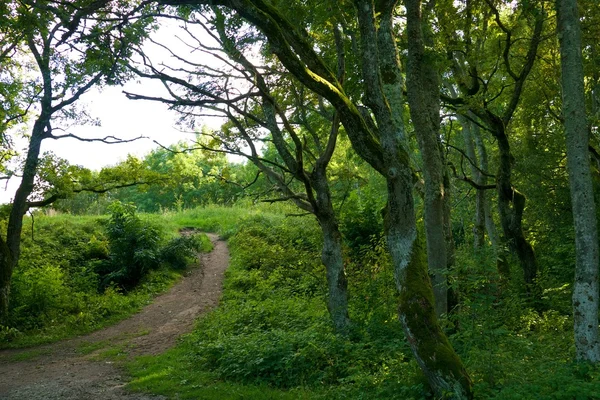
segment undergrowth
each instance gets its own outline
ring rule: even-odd
[[[310,217],[287,216],[297,212],[284,206],[257,206],[245,211],[242,207],[215,207],[140,217],[145,223],[162,226],[167,245],[155,254],[171,260],[172,268],[151,268],[132,290],[114,281],[99,291],[99,265],[110,261],[111,247],[106,233],[107,218],[36,217],[33,230],[24,230],[23,262],[15,273],[12,326],[3,328],[0,334],[16,347],[89,331],[127,315],[150,301],[152,294],[165,289],[179,274],[178,260],[187,239],[173,239],[178,227],[191,227],[219,232],[228,237],[232,258],[226,277],[221,305],[198,321],[196,329],[181,340],[178,346],[161,355],[142,357],[126,364],[132,378],[129,388],[184,399],[432,399],[428,387],[409,351],[396,316],[397,296],[384,240],[377,233],[346,250],[345,259],[349,284],[350,316],[353,322],[349,337],[334,335],[326,308],[325,270],[320,262],[321,237],[316,222]],[[454,270],[449,272],[449,282],[459,297],[458,305],[442,323],[472,377],[476,399],[542,399],[547,400],[600,399],[600,371],[597,367],[573,362],[572,321],[569,311],[570,285],[548,274],[539,279],[545,306],[543,310],[533,310],[517,277],[505,282],[498,276],[494,254],[489,248],[474,253],[466,246],[458,248]],[[107,350],[106,358],[118,357]]]
[[[138,216],[132,207],[118,206],[122,211],[113,213],[113,217],[76,217],[61,215],[52,217],[37,215],[26,220],[22,240],[22,249],[20,263],[13,273],[9,319],[5,326],[0,326],[0,347],[24,347],[48,342],[89,332],[118,321],[134,313],[150,302],[155,295],[164,291],[180,278],[185,267],[195,262],[195,251],[210,251],[210,242],[204,234],[182,238],[170,223],[161,223],[159,219]],[[140,240],[141,235],[148,240]]]
[[[127,365],[132,378],[129,388],[185,399],[433,399],[426,383],[411,355],[396,317],[397,297],[384,241],[376,234],[357,249],[348,249],[346,262],[350,288],[350,309],[353,328],[348,339],[333,334],[325,304],[325,276],[319,257],[321,242],[318,228],[311,218],[287,217],[275,208],[256,208],[244,215],[236,209],[214,207],[207,210],[196,209],[176,218],[185,219],[191,227],[224,222],[219,231],[232,233],[229,242],[232,258],[226,277],[223,298],[218,308],[199,320],[194,332],[186,336],[177,347],[162,355],[140,358]],[[474,382],[475,399],[600,399],[600,370],[592,366],[573,363],[572,322],[563,305],[537,312],[530,308],[517,282],[501,284],[491,250],[473,254],[466,249],[459,249],[455,268],[449,276],[453,288],[460,293],[459,304],[449,318],[442,321],[451,341],[463,360]],[[543,288],[545,295],[568,299],[563,286]],[[233,228],[228,213],[235,215],[239,222]]]

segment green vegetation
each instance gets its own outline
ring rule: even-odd
[[[232,258],[227,272],[223,298],[218,309],[200,320],[195,330],[177,348],[157,357],[143,357],[128,366],[134,378],[131,387],[184,398],[218,398],[219,391],[232,398],[265,392],[264,398],[345,398],[366,389],[371,393],[368,398],[379,398],[386,393],[404,393],[407,399],[422,393],[422,385],[414,364],[406,360],[407,351],[393,307],[388,303],[372,299],[371,304],[380,303],[378,308],[366,307],[357,299],[353,317],[358,321],[350,340],[333,334],[325,304],[325,272],[318,256],[321,244],[319,230],[314,220],[306,217],[287,217],[275,207],[263,208],[249,214],[238,225],[237,231],[229,241]],[[229,208],[211,208],[205,213],[208,217],[230,212]],[[405,377],[401,384],[393,377],[398,371]],[[204,212],[199,209],[194,211],[201,220]],[[390,278],[389,270],[380,274]],[[351,384],[344,389],[342,383]],[[341,390],[340,396],[333,394]],[[413,386],[407,386],[413,379]]]
[[[178,254],[174,233],[178,226],[221,231],[230,235],[231,265],[226,275],[224,296],[219,307],[200,320],[195,329],[178,346],[161,355],[141,357],[126,365],[132,378],[129,388],[186,399],[254,398],[267,399],[426,399],[430,394],[409,349],[396,316],[398,298],[384,241],[374,234],[372,241],[354,249],[345,248],[354,261],[347,264],[352,332],[346,339],[333,333],[325,304],[325,271],[318,258],[322,239],[315,221],[307,216],[291,216],[293,207],[244,204],[232,207],[213,206],[159,215],[129,215],[134,224],[153,226],[171,239],[172,248],[167,253]],[[450,281],[461,294],[459,305],[443,325],[473,379],[476,398],[503,399],[595,399],[600,391],[600,371],[596,366],[572,363],[573,344],[569,311],[569,286],[548,287],[544,292],[549,304],[542,314],[531,309],[518,284],[502,284],[490,249],[473,254],[466,243],[458,247],[456,267],[450,274]],[[36,215],[25,231],[23,261],[16,274],[13,328],[5,328],[4,346],[28,346],[90,331],[130,315],[179,277],[178,268],[151,269],[135,289],[126,292],[113,285],[98,293],[98,265],[110,259],[110,243],[106,230],[111,218]],[[99,358],[124,362],[127,349],[101,343],[81,346],[81,354],[97,353]],[[19,356],[19,360],[38,357],[40,352],[34,349]],[[116,211],[131,209],[117,204]]]
[[[232,256],[221,306],[203,318],[175,350],[129,363],[133,388],[189,398],[469,399],[600,399],[599,248],[596,199],[600,194],[600,13],[596,0],[516,1],[296,1],[168,0],[143,2],[12,0],[0,4],[0,180],[21,178],[11,202],[0,209],[0,340],[3,347],[30,345],[93,330],[132,313],[175,281],[199,249],[208,250],[207,238],[177,235],[180,228],[217,232],[229,240]],[[167,89],[160,95],[126,93],[129,99],[161,102],[179,114],[178,124],[196,133],[193,141],[156,149],[142,159],[131,156],[121,163],[94,172],[42,151],[44,141],[74,136],[67,126],[97,122],[79,102],[93,86],[120,85],[130,78],[158,82]],[[121,361],[126,347],[81,348]],[[167,39],[172,36],[198,47],[180,52]],[[201,128],[209,115],[226,119],[218,129]],[[39,209],[52,205],[58,212],[81,216],[45,217]],[[165,20],[174,22],[168,36],[156,32]],[[79,138],[88,141],[121,142],[110,134],[102,138]],[[165,59],[154,59],[166,49],[172,53]],[[247,160],[235,164],[226,155]]]
[[[427,385],[410,353],[395,313],[397,299],[388,257],[378,241],[362,249],[360,262],[349,265],[350,301],[353,330],[348,339],[333,334],[325,305],[324,269],[318,260],[320,240],[318,227],[311,218],[289,216],[273,207],[259,207],[249,212],[229,241],[232,259],[226,278],[224,296],[219,307],[199,321],[196,329],[175,348],[160,356],[139,358],[127,366],[132,378],[129,388],[186,399],[248,398],[365,399],[424,399],[430,396]],[[458,253],[457,266],[450,277],[453,282],[460,281],[461,301],[457,311],[445,321],[446,331],[472,377],[476,398],[503,399],[596,399],[600,390],[600,370],[590,365],[572,363],[571,321],[569,315],[553,308],[539,314],[528,306],[516,288],[500,291],[498,274],[490,254],[484,252],[473,257],[463,245]],[[202,224],[203,217],[226,220],[231,208],[212,208],[187,212],[198,218],[197,224]],[[568,310],[568,296],[563,293],[563,306]],[[554,294],[561,296],[560,288]]]
[[[185,267],[195,262],[196,251],[210,251],[212,246],[206,235],[180,236],[172,223],[161,222],[160,218],[147,218],[138,216],[132,206],[114,203],[112,217],[73,217],[66,215],[50,217],[38,214],[30,218],[23,234],[23,248],[20,263],[13,278],[10,318],[6,326],[0,326],[0,347],[18,347],[29,346],[89,332],[127,317],[151,301],[153,296],[164,291],[180,278]]]

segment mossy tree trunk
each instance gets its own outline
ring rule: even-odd
[[[573,216],[575,229],[576,265],[573,295],[574,333],[577,361],[600,362],[600,344],[598,328],[599,287],[598,276],[599,251],[596,212],[588,150],[589,138],[585,99],[581,36],[581,29],[576,0],[557,0],[558,33],[560,41],[563,97],[563,112],[565,127],[567,154],[567,167],[569,176]]]
[[[417,246],[415,213],[412,194],[412,170],[409,157],[408,144],[403,127],[404,107],[402,96],[402,77],[393,23],[397,0],[355,0],[360,34],[364,103],[370,110],[366,113],[360,112],[357,106],[346,94],[340,81],[316,52],[307,32],[284,17],[272,3],[261,0],[163,0],[162,4],[219,4],[233,9],[242,17],[259,28],[268,39],[273,52],[290,73],[309,89],[326,99],[335,109],[357,154],[387,179],[388,203],[386,220],[388,245],[392,257],[398,290],[402,299],[399,312],[406,335],[411,342],[411,348],[437,397],[472,398],[471,383],[460,360],[454,352],[438,323],[433,304],[433,294],[427,271],[427,265],[422,247]]]
[[[405,1],[407,12],[407,27],[408,51],[407,74],[407,94],[411,117],[419,145],[420,152],[423,160],[422,166],[425,184],[425,229],[427,245],[427,256],[429,271],[432,277],[436,314],[440,316],[448,312],[448,293],[447,276],[448,258],[445,228],[447,224],[445,220],[446,192],[444,181],[445,165],[441,149],[440,136],[440,85],[434,57],[425,53],[425,48],[420,1]]]
[[[396,0],[378,1],[376,6],[369,0],[355,0],[361,37],[362,73],[365,85],[366,101],[377,122],[381,148],[381,163],[378,170],[386,178],[388,195],[385,217],[386,238],[393,265],[396,285],[400,295],[399,316],[404,332],[416,359],[436,396],[449,396],[459,399],[472,397],[471,382],[459,358],[455,353],[438,323],[433,293],[424,250],[418,243],[412,186],[412,170],[402,118],[404,105],[401,96],[402,79],[392,22]],[[417,0],[406,7],[419,7],[421,2]],[[408,18],[415,18],[409,11]],[[443,214],[443,202],[439,211]],[[441,231],[444,242],[443,225]]]

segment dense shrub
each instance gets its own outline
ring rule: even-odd
[[[125,289],[131,289],[150,271],[157,268],[160,264],[160,248],[163,234],[158,226],[142,220],[137,216],[134,205],[116,202],[111,205],[111,216],[106,228],[109,241],[109,260],[101,265],[98,271],[101,277],[101,287],[106,288],[111,283]]]
[[[111,206],[111,216],[106,227],[109,253],[106,261],[98,266],[97,271],[100,276],[100,286],[102,290],[112,284],[128,291],[137,285],[143,277],[160,266],[165,265],[175,269],[183,269],[195,261],[197,252],[203,249],[206,251],[210,250],[209,242],[196,235],[188,234],[167,239],[165,230],[157,223],[148,219],[142,219],[137,215],[135,206],[118,202],[114,202]]]

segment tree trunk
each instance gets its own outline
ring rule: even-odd
[[[10,285],[12,273],[11,257],[6,245],[3,241],[0,244],[2,246],[2,250],[0,250],[0,325],[4,324],[7,322],[9,306],[10,292]]]
[[[325,221],[319,220],[323,234],[324,242],[322,253],[322,261],[326,268],[326,273],[328,285],[328,309],[334,326],[336,331],[341,334],[348,334],[350,325],[350,321],[348,311],[348,303],[347,282],[342,254],[342,239],[336,221]]]
[[[316,193],[316,201],[315,214],[318,220],[323,234],[324,242],[322,252],[322,261],[326,269],[326,273],[328,285],[328,308],[332,321],[337,332],[341,334],[349,334],[350,320],[348,310],[348,301],[347,284],[342,253],[342,238],[331,200],[330,191],[326,175],[326,170],[323,165],[322,169],[318,167],[311,176],[311,180]]]
[[[525,207],[526,197],[515,189],[512,185],[512,164],[513,160],[508,139],[502,121],[493,120],[493,133],[498,142],[500,161],[496,178],[496,182],[498,194],[498,208],[505,241],[512,250],[516,253],[523,272],[523,277],[529,292],[537,297],[537,292],[534,290],[538,267],[537,260],[532,246],[526,239],[522,229],[522,222],[523,212]],[[506,274],[507,270],[500,273]]]
[[[599,254],[596,212],[589,161],[588,148],[589,142],[585,100],[581,37],[581,31],[576,0],[557,0],[558,31],[560,42],[563,98],[563,111],[565,126],[567,153],[567,165],[570,183],[571,200],[575,231],[576,255],[575,279],[573,293],[574,332],[577,360],[598,363],[600,359],[600,348],[598,326],[599,289],[598,280],[598,272]]]
[[[455,265],[456,257],[456,248],[452,228],[451,211],[452,213],[451,203],[450,188],[451,186],[448,168],[444,168],[444,173],[444,215],[444,236],[446,248],[446,268],[447,274],[451,273]],[[450,313],[459,305],[459,291],[447,284],[447,312]],[[447,165],[445,157],[443,157],[444,165]]]
[[[478,159],[475,149],[475,145],[473,135],[474,124],[466,118],[459,115],[458,119],[462,127],[462,131],[466,154],[470,160],[469,164],[473,181],[479,185],[485,184],[485,178],[481,172],[481,164]],[[473,227],[473,245],[475,249],[479,249],[483,247],[485,242],[485,190],[476,189],[475,204],[475,213]]]
[[[491,201],[491,194],[486,192],[483,196],[482,202],[482,206],[484,214],[486,232],[494,250],[498,253],[498,239],[496,225],[494,221],[490,205]],[[487,152],[485,145],[481,136],[481,130],[477,124],[472,123],[471,135],[474,141],[479,164],[482,171],[489,171],[489,166]],[[487,177],[482,174],[481,184],[485,186],[488,182]]]
[[[42,110],[42,114],[35,122],[30,140],[21,182],[15,194],[8,222],[6,237],[6,242],[0,240],[0,322],[7,320],[9,307],[10,295],[10,284],[13,271],[18,262],[20,254],[21,236],[23,221],[23,217],[27,211],[28,207],[27,200],[33,189],[39,158],[40,149],[48,119]]]
[[[399,317],[406,338],[417,362],[437,397],[441,398],[466,399],[472,398],[472,383],[461,361],[453,349],[438,323],[435,307],[433,292],[427,270],[427,263],[424,249],[417,236],[414,214],[410,172],[406,166],[388,180],[388,204],[385,217],[386,237],[393,264],[396,283],[400,296]]]
[[[439,136],[440,120],[439,80],[433,61],[427,59],[422,29],[422,21],[419,1],[406,1],[407,13],[412,17],[407,19],[408,52],[407,75],[407,84],[408,100],[411,116],[423,161],[423,168],[425,184],[425,230],[426,234],[428,266],[432,277],[436,314],[440,316],[448,312],[447,258],[444,213],[445,202],[444,171],[444,166]]]

